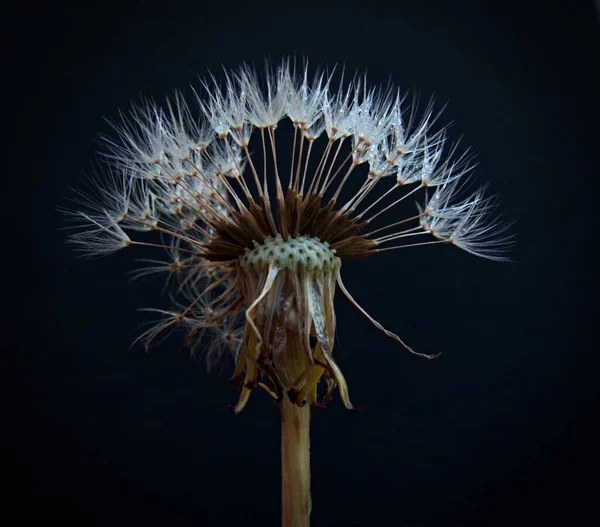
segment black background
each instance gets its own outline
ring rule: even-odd
[[[552,519],[580,525],[596,499],[598,395],[595,325],[597,246],[598,111],[599,19],[593,2],[464,2],[372,2],[316,8],[207,3],[141,2],[119,7],[21,4],[4,18],[4,165],[5,211],[3,364],[5,382],[3,493],[18,514],[11,526],[34,518],[44,525],[278,525],[280,512],[279,427],[277,410],[263,393],[255,393],[243,415],[233,418],[227,410],[237,393],[226,381],[232,364],[213,374],[178,350],[181,341],[175,336],[147,355],[141,347],[128,348],[145,316],[137,307],[167,307],[158,282],[130,283],[126,274],[140,254],[123,253],[93,262],[78,261],[65,243],[59,208],[95,155],[98,133],[110,133],[106,121],[142,94],[155,97],[198,83],[196,76],[248,61],[261,66],[264,57],[307,56],[314,65],[343,62],[352,70],[367,71],[373,84],[391,81],[448,105],[442,121],[452,122],[451,139],[462,135],[478,154],[480,179],[501,197],[506,216],[517,221],[513,263],[499,265],[444,246],[389,253],[344,265],[344,280],[359,302],[376,318],[421,351],[444,351],[435,362],[411,356],[371,325],[343,297],[337,299],[338,330],[337,357],[360,413],[345,412],[337,396],[326,411],[313,411],[312,442],[313,526],[541,524]]]

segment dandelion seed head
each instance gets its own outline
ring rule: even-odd
[[[459,153],[458,144],[448,147],[445,128],[435,129],[437,118],[431,101],[419,118],[416,98],[410,106],[398,89],[370,87],[365,76],[344,81],[345,72],[321,70],[312,75],[306,62],[300,67],[288,59],[275,67],[267,64],[263,76],[247,65],[204,80],[193,94],[201,115],[197,117],[178,91],[161,106],[146,99],[121,115],[121,121],[114,123],[115,137],[104,138],[105,170],[96,174],[94,191],[74,198],[76,210],[66,212],[75,230],[70,239],[75,248],[93,256],[107,255],[131,246],[168,252],[165,259],[145,259],[147,267],[132,274],[134,279],[163,275],[175,307],[151,310],[158,316],[137,339],[148,346],[179,327],[188,332],[183,345],[194,355],[203,353],[210,368],[227,353],[237,363],[231,380],[241,387],[234,413],[241,412],[257,385],[277,399],[288,397],[299,406],[327,401],[336,387],[346,408],[352,408],[344,375],[332,357],[336,320],[333,300],[337,287],[378,328],[413,353],[419,354],[371,317],[355,300],[340,279],[343,260],[370,258],[381,252],[435,243],[453,245],[476,256],[502,261],[512,240],[505,223],[494,216],[498,203],[483,190],[466,191],[473,167],[470,152]],[[397,217],[402,201],[420,191],[424,196],[413,215]],[[293,132],[277,134],[284,120]]]

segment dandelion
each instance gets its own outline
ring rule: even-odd
[[[336,82],[334,72],[322,71],[310,76],[308,68],[285,61],[275,68],[268,66],[264,79],[246,65],[225,74],[223,85],[213,76],[194,92],[200,111],[199,121],[178,92],[161,107],[149,100],[135,107],[114,126],[117,138],[106,138],[105,169],[97,174],[95,192],[77,197],[77,210],[68,213],[77,230],[70,238],[76,249],[94,257],[134,246],[166,250],[166,257],[145,259],[149,266],[134,273],[135,279],[163,273],[175,304],[171,309],[152,309],[157,317],[138,338],[147,345],[182,327],[187,333],[183,345],[196,354],[204,351],[209,367],[229,353],[236,365],[231,380],[241,390],[231,412],[240,414],[257,388],[266,391],[279,406],[282,420],[283,525],[308,526],[311,507],[309,456],[310,406],[324,406],[336,390],[346,408],[353,409],[346,380],[333,355],[336,320],[334,301],[336,287],[377,328],[400,343],[407,351],[429,358],[436,356],[417,352],[374,319],[353,297],[342,281],[342,261],[373,257],[380,253],[431,244],[450,244],[481,257],[502,261],[510,240],[505,224],[494,218],[495,200],[467,187],[472,169],[470,153],[459,155],[457,144],[448,149],[445,129],[435,131],[436,116],[430,103],[420,119],[398,90],[370,88],[363,76]],[[399,218],[396,212],[423,193],[414,213]],[[281,122],[291,122],[290,134],[276,134]]]

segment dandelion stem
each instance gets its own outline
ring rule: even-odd
[[[281,451],[282,459],[282,527],[309,527],[310,523],[309,519],[312,506],[310,491],[310,461],[309,457],[310,443],[310,403],[300,406],[291,400],[286,393],[280,404],[280,411],[282,423],[281,435],[282,441]],[[309,367],[309,363],[302,347],[299,336],[295,336],[288,340],[285,352],[285,362],[290,378],[297,379]],[[293,384],[287,388],[294,388]]]
[[[282,527],[309,527],[310,523],[311,502],[310,489],[310,461],[309,457],[310,443],[310,404],[300,407],[290,401],[288,397],[284,397],[281,403],[282,435]]]

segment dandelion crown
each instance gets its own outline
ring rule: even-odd
[[[117,139],[105,138],[107,167],[96,175],[93,192],[77,197],[78,210],[68,213],[78,229],[70,238],[77,248],[90,255],[104,255],[135,245],[166,250],[167,258],[146,260],[149,266],[136,272],[137,277],[165,272],[179,303],[171,310],[154,310],[161,318],[139,337],[148,344],[177,326],[187,328],[186,345],[195,353],[201,346],[210,366],[227,350],[235,356],[236,366],[232,381],[242,388],[233,412],[241,412],[256,386],[265,390],[277,401],[287,398],[296,406],[325,404],[337,386],[345,407],[352,408],[345,379],[333,358],[335,327],[334,297],[336,286],[379,329],[415,353],[398,336],[383,328],[352,297],[341,279],[342,260],[371,257],[379,252],[446,242],[478,256],[499,260],[510,241],[505,225],[492,217],[496,202],[479,190],[469,192],[465,183],[472,168],[468,154],[457,155],[456,145],[445,149],[446,130],[432,131],[436,118],[430,103],[420,119],[397,90],[369,88],[361,76],[344,81],[344,75],[322,72],[310,76],[307,68],[285,61],[260,76],[246,64],[225,75],[222,85],[213,77],[194,95],[201,111],[198,120],[178,92],[161,108],[148,101],[132,109],[116,127]],[[420,191],[423,199],[412,216],[394,217],[397,204]],[[287,117],[294,130],[279,140],[276,127]],[[387,219],[383,226],[372,226],[379,217]],[[353,189],[346,198],[345,186]]]

